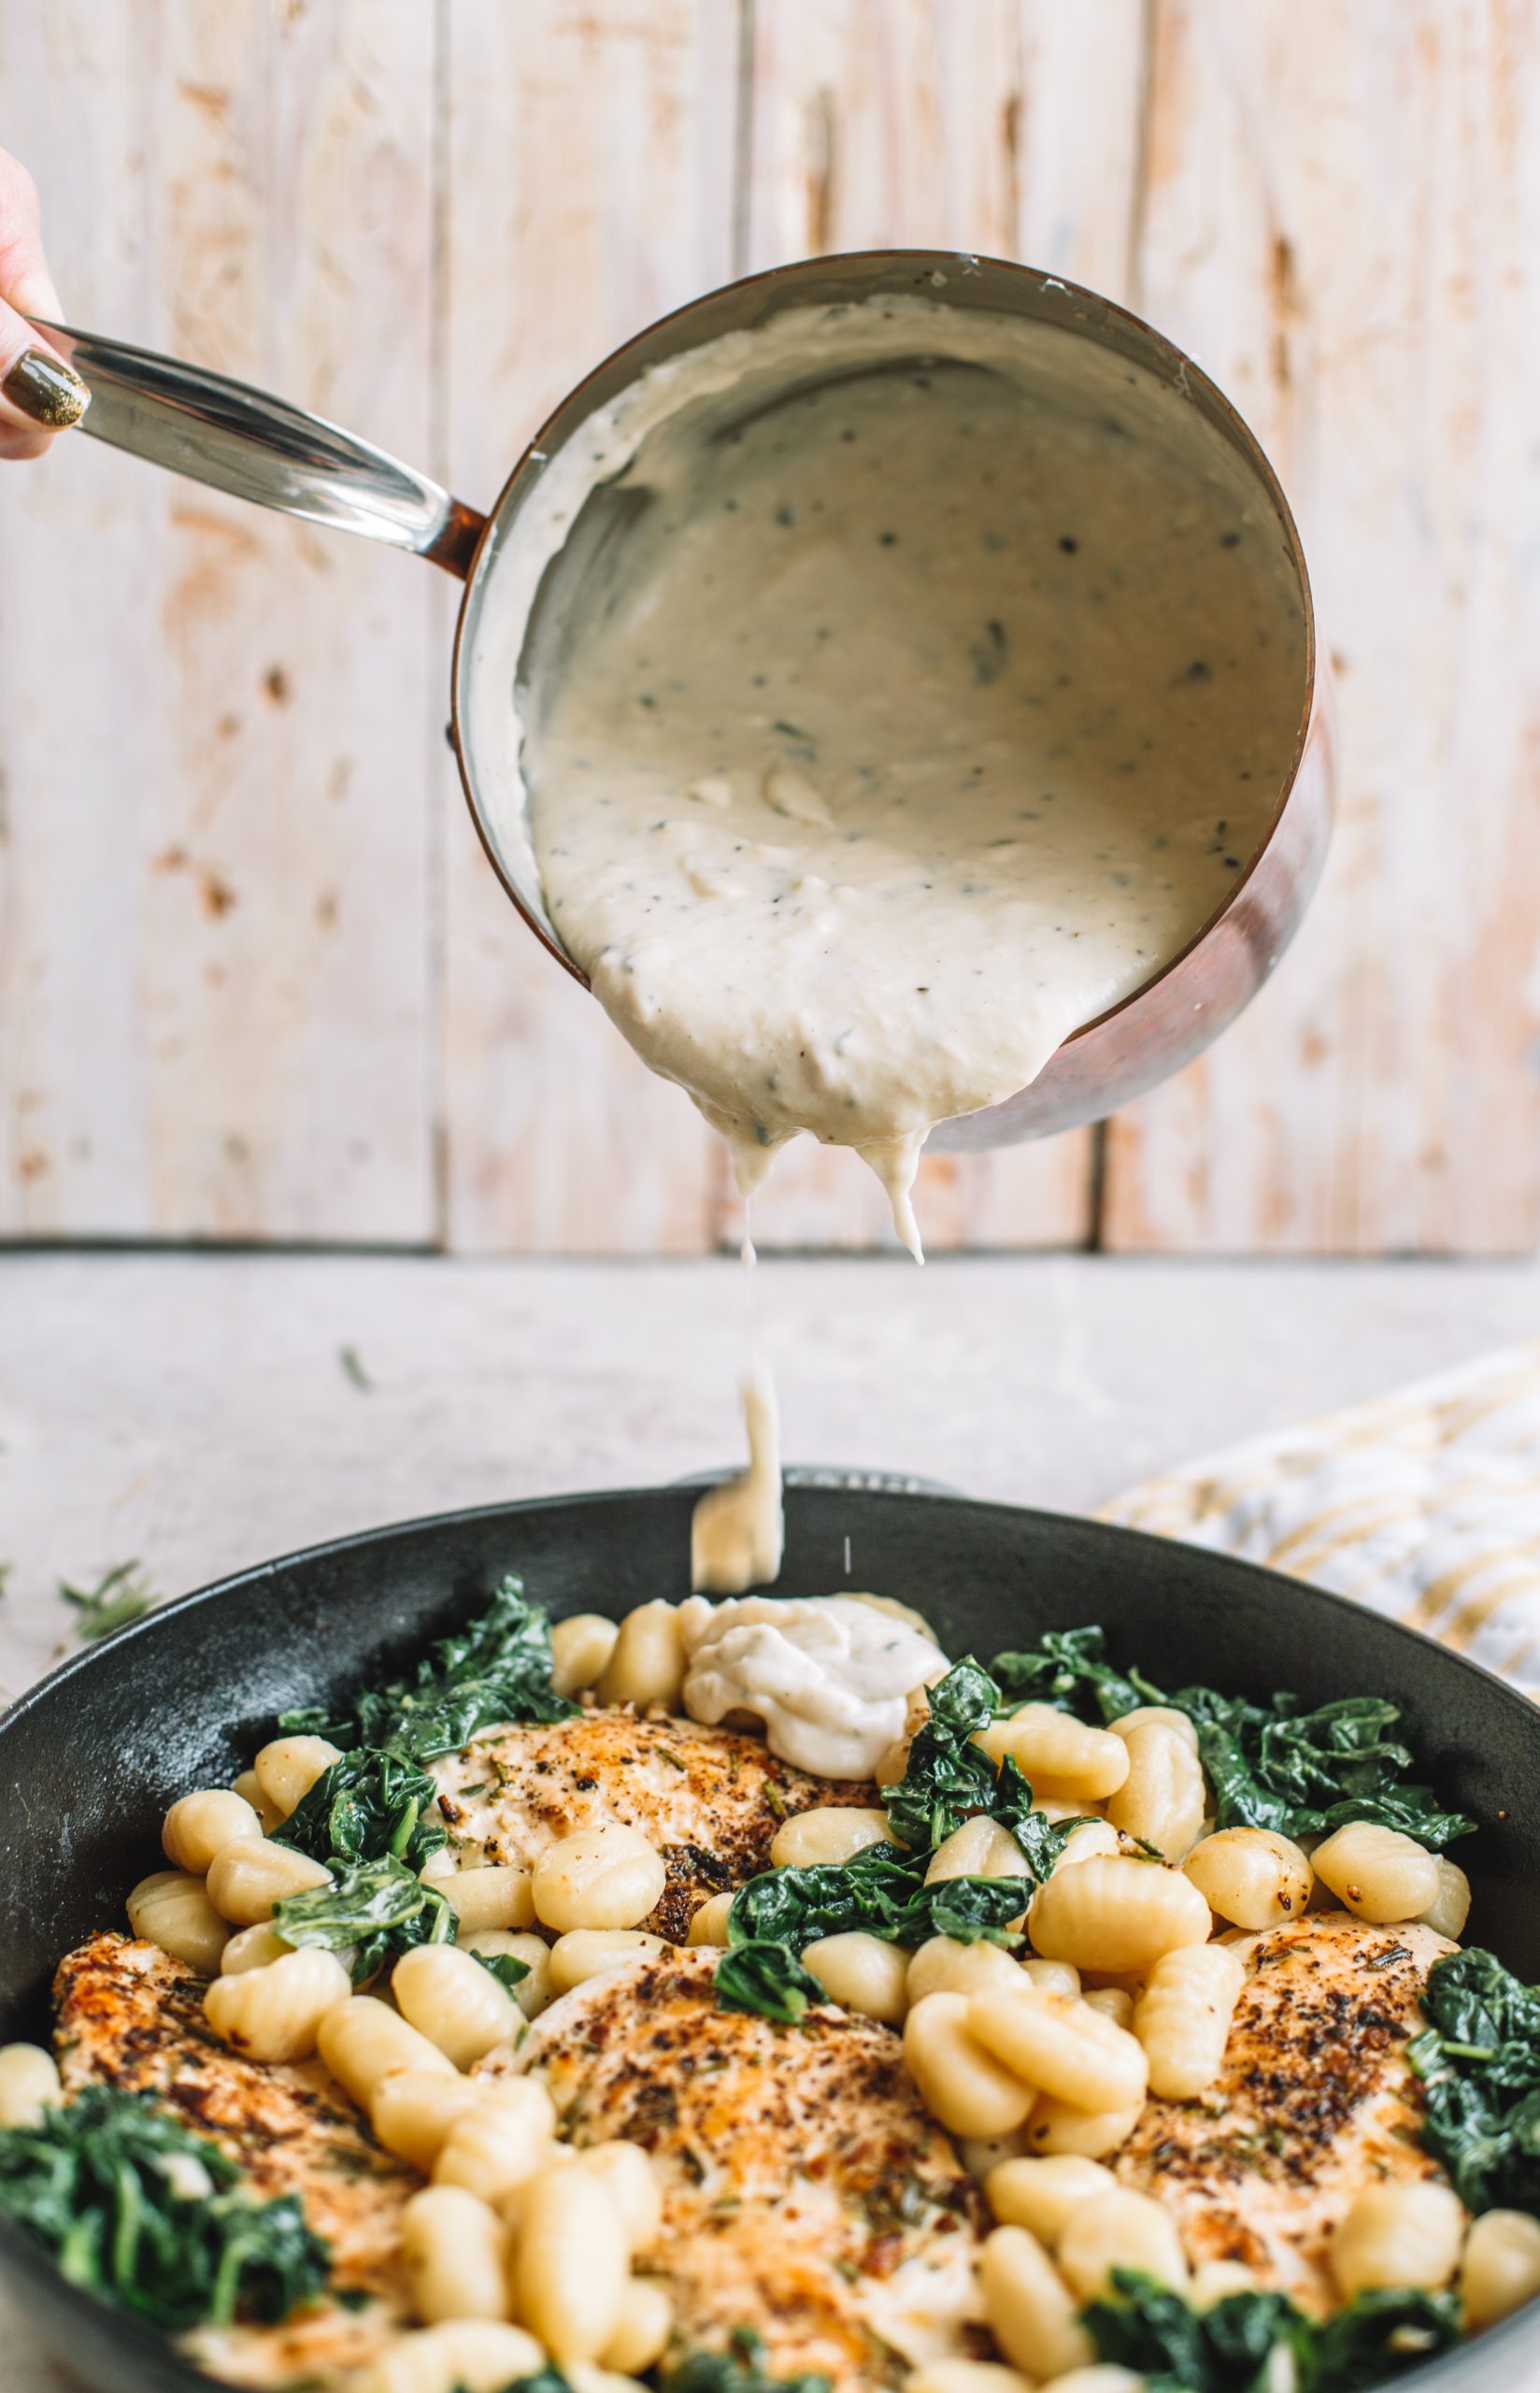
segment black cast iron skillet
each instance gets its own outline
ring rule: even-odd
[[[91,1932],[121,1924],[125,1890],[160,1861],[161,1816],[178,1793],[235,1777],[288,1704],[345,1696],[374,1673],[387,1674],[480,1603],[510,1569],[555,1616],[584,1609],[618,1615],[641,1599],[684,1594],[692,1493],[675,1489],[558,1498],[449,1515],[337,1541],[255,1569],[184,1598],[64,1665],[0,1720],[0,1780],[11,1838],[0,1885],[0,2040],[46,2035],[48,1988],[56,1959]],[[1404,1707],[1422,1773],[1482,1826],[1461,1854],[1476,1890],[1471,1932],[1528,1980],[1540,1975],[1540,1710],[1488,1673],[1364,1610],[1253,1566],[1099,1524],[934,1494],[811,1483],[791,1489],[781,1595],[878,1590],[923,1609],[951,1653],[988,1655],[1047,1626],[1105,1623],[1114,1654],[1168,1685],[1196,1680],[1255,1695],[1292,1686],[1313,1704],[1349,1693],[1385,1694]],[[104,2393],[207,2393],[207,2385],[156,2335],[65,2284],[26,2241],[0,2221],[0,2267],[53,2352]],[[1405,2380],[1423,2393],[1504,2393],[1540,2374],[1540,2305]]]

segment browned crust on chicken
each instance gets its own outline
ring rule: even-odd
[[[374,2143],[357,2110],[317,2063],[271,2067],[241,2058],[212,2035],[203,2011],[204,1979],[151,1944],[102,1933],[62,1961],[55,1977],[56,2046],[66,2099],[91,2083],[151,2093],[194,2132],[207,2137],[241,2167],[259,2200],[297,2193],[311,2228],[331,2245],[333,2288],[366,2301],[360,2310],[326,2303],[284,2327],[238,2330],[208,2352],[204,2363],[242,2383],[281,2384],[361,2364],[409,2318],[399,2250],[401,2208],[423,2180]]]
[[[1121,2181],[1157,2195],[1176,2213],[1193,2259],[1237,2259],[1315,2310],[1332,2306],[1326,2246],[1353,2196],[1376,2181],[1437,2177],[1439,2169],[1415,2140],[1422,2113],[1420,2089],[1404,2056],[1406,2042],[1424,2025],[1419,1999],[1432,1963],[1453,1947],[1420,1926],[1371,1927],[1340,1911],[1308,1915],[1241,1944],[1249,1972],[1233,2017],[1221,2075],[1199,2102],[1150,2101],[1113,2165]]]
[[[820,1805],[876,1805],[878,1790],[865,1783],[817,1779],[777,1759],[760,1738],[659,1714],[640,1717],[629,1709],[606,1709],[547,1726],[513,1726],[493,1732],[463,1752],[432,1765],[444,1813],[457,1838],[474,1841],[488,1862],[530,1865],[555,1840],[607,1818],[636,1828],[662,1853],[668,1873],[664,1895],[643,1927],[673,1942],[683,1942],[693,1913],[705,1900],[770,1867],[770,1844],[781,1819]]]
[[[678,2348],[720,2350],[745,2321],[763,2336],[769,2373],[823,2370],[843,2388],[898,2382],[905,2359],[966,2352],[977,2304],[972,2265],[985,2214],[949,2140],[925,2111],[904,2066],[900,2038],[871,2020],[827,2006],[811,2010],[793,2030],[717,2007],[714,1952],[637,1964],[584,1984],[536,2020],[519,2053],[490,2055],[483,2070],[533,2069],[546,2079],[562,2115],[563,2134],[582,2144],[621,2135],[651,2155],[663,2196],[663,2228],[649,2262],[674,2296]]]

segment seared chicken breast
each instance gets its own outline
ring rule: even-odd
[[[369,2359],[410,2320],[399,2255],[401,2209],[423,2180],[377,2147],[353,2106],[317,2062],[286,2066],[257,2064],[235,2056],[210,2032],[202,2009],[205,1980],[149,1943],[103,1933],[67,1956],[55,1975],[56,2047],[66,2099],[93,2082],[153,2094],[192,2131],[209,2138],[239,2164],[258,2200],[297,2193],[310,2227],[332,2246],[334,2291],[345,2300],[324,2301],[281,2325],[202,2333],[193,2345],[200,2364],[242,2386],[282,2386],[341,2373]]]
[[[692,1913],[705,1900],[769,1867],[769,1848],[780,1819],[820,1805],[876,1805],[878,1792],[869,1784],[816,1779],[777,1759],[759,1738],[679,1718],[640,1716],[625,1709],[594,1711],[554,1725],[511,1726],[492,1732],[463,1752],[428,1765],[439,1789],[441,1807],[457,1841],[479,1846],[486,1862],[531,1865],[552,1842],[579,1829],[612,1820],[638,1829],[662,1852],[668,1874],[664,1895],[643,1927],[676,1942],[684,1941]]]
[[[970,2350],[969,2326],[978,2315],[974,2266],[985,2211],[948,2139],[925,2111],[903,2064],[901,2039],[874,2021],[829,2006],[811,2009],[796,2029],[717,2008],[711,1951],[639,1962],[584,1983],[541,2014],[516,2052],[499,2051],[478,2066],[483,2071],[531,2071],[546,2080],[571,2140],[580,2144],[624,2136],[650,2154],[663,2193],[663,2231],[647,2261],[674,2297],[678,2348],[723,2350],[734,2329],[748,2325],[763,2337],[768,2372],[821,2370],[847,2391],[901,2381],[906,2364]]]
[[[1238,1943],[1249,1971],[1233,2020],[1221,2076],[1196,2103],[1150,2099],[1131,2140],[1111,2164],[1123,2183],[1155,2195],[1175,2212],[1192,2259],[1238,2259],[1316,2313],[1335,2305],[1325,2253],[1331,2237],[1356,2194],[1380,2180],[1440,2177],[1438,2166],[1415,2142],[1422,2107],[1419,2086],[1405,2059],[1405,2042],[1424,2026],[1419,1999],[1432,1964],[1455,1947],[1425,1926],[1372,1927],[1340,1910],[1311,1914]]]

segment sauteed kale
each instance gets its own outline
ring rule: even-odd
[[[502,1581],[487,1612],[463,1630],[435,1642],[410,1676],[362,1692],[343,1712],[334,1715],[321,1706],[301,1708],[279,1715],[285,1732],[319,1734],[346,1751],[362,1746],[380,1749],[417,1764],[462,1749],[479,1729],[503,1722],[551,1722],[576,1715],[578,1707],[556,1693],[552,1674],[549,1620],[545,1611],[525,1601],[521,1580],[511,1574]]]
[[[192,2134],[148,2098],[103,2085],[84,2088],[65,2109],[47,2111],[39,2127],[0,2130],[0,2210],[45,2246],[69,2281],[173,2332],[205,2322],[226,2326],[240,2314],[272,2324],[325,2288],[331,2258],[327,2245],[309,2229],[295,2196],[259,2202],[244,2188],[239,2169],[217,2145]]]
[[[453,1943],[459,1925],[455,1913],[442,1894],[426,1884],[398,1860],[388,1858],[337,1867],[331,1884],[307,1888],[277,1903],[272,1923],[278,1937],[291,1947],[317,1946],[349,1957],[354,1984],[364,1985],[376,1974],[387,1959],[422,1943]]]
[[[930,1693],[928,1716],[911,1741],[904,1779],[886,1790],[886,1811],[894,1837],[916,1852],[930,1853],[971,1815],[982,1813],[1007,1827],[1022,1847],[1035,1881],[1047,1876],[1059,1856],[1072,1823],[1054,1827],[1033,1809],[1033,1790],[1016,1761],[1008,1757],[1000,1765],[969,1741],[989,1726],[1002,1708],[1000,1684],[970,1656],[955,1665]]]
[[[323,1862],[395,1860],[415,1871],[448,1841],[444,1826],[424,1816],[437,1798],[433,1779],[395,1753],[364,1744],[345,1753],[322,1773],[287,1818],[272,1831],[273,1839]]]
[[[521,1581],[510,1575],[501,1583],[488,1610],[463,1631],[436,1642],[410,1676],[364,1691],[339,1715],[316,1706],[281,1714],[285,1732],[319,1734],[344,1749],[274,1836],[332,1868],[335,1884],[286,1899],[276,1910],[274,1927],[286,1942],[351,1953],[352,1976],[362,1985],[389,1958],[419,1943],[453,1942],[457,1922],[449,1903],[417,1878],[424,1862],[448,1841],[445,1828],[426,1816],[437,1793],[420,1763],[462,1747],[481,1727],[506,1721],[550,1721],[572,1715],[578,1708],[558,1696],[553,1684],[549,1616],[524,1599]]]
[[[991,1667],[1013,1706],[1027,1701],[1048,1702],[1094,1724],[1112,1720],[1141,1705],[1165,1705],[1184,1712],[1194,1723],[1205,1770],[1215,1793],[1218,1827],[1255,1827],[1297,1838],[1326,1833],[1349,1821],[1367,1821],[1407,1834],[1433,1852],[1474,1830],[1475,1821],[1444,1808],[1429,1787],[1399,1783],[1414,1756],[1391,1733],[1399,1723],[1399,1707],[1379,1697],[1349,1697],[1304,1712],[1298,1696],[1278,1692],[1264,1705],[1196,1684],[1166,1693],[1136,1669],[1121,1674],[1105,1658],[1104,1630],[1095,1626],[1044,1634],[1030,1648],[998,1654]]]
[[[1148,2393],[1265,2393],[1279,2381],[1276,2354],[1287,2352],[1293,2365],[1288,2381],[1302,2393],[1359,2393],[1415,2366],[1460,2339],[1460,2306],[1452,2296],[1401,2289],[1364,2293],[1323,2323],[1307,2317],[1283,2293],[1241,2291],[1203,2311],[1192,2309],[1180,2295],[1141,2274],[1119,2269],[1112,2273],[1117,2298],[1091,2302],[1081,2315],[1102,2359],[1139,2374]]]
[[[728,1915],[729,1952],[716,1971],[718,1992],[725,2007],[757,2011],[784,2024],[795,2024],[824,1991],[798,1958],[808,1943],[856,1929],[906,1947],[941,1935],[966,1943],[983,1939],[1013,1948],[1023,1941],[1008,1925],[1025,1912],[1036,1885],[1052,1869],[1076,1822],[1051,1824],[1033,1809],[1032,1786],[1012,1758],[999,1764],[968,1741],[996,1715],[1001,1689],[971,1657],[959,1663],[931,1690],[929,1717],[912,1739],[905,1777],[886,1792],[888,1824],[903,1841],[868,1845],[844,1864],[773,1869],[739,1888]],[[931,1854],[968,1818],[981,1813],[1000,1822],[1018,1840],[1032,1875],[1010,1877],[962,1876],[924,1883]]]
[[[661,2374],[660,2393],[830,2393],[831,2380],[824,2374],[809,2372],[779,2379],[771,2375],[763,2369],[764,2345],[762,2338],[752,2327],[741,2326],[733,2330],[726,2352],[695,2351]]]
[[[1470,1947],[1437,1961],[1431,1971],[1422,2003],[1432,2025],[1407,2047],[1407,2058],[1423,2081],[1427,2111],[1421,2140],[1447,2171],[1463,2203],[1476,2214],[1499,2206],[1540,2213],[1540,1988],[1523,1985],[1489,1951]]]

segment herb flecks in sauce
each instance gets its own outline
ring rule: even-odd
[[[1292,746],[1305,683],[1302,596],[1280,541],[1225,542],[1255,491],[1181,394],[1059,332],[913,301],[789,314],[648,377],[592,427],[596,455],[554,460],[535,502],[552,511],[530,537],[549,562],[540,619],[566,629],[520,708],[533,837],[555,924],[617,1023],[653,1068],[680,1082],[731,1140],[746,1191],[796,1130],[858,1148],[889,1187],[903,1234],[919,1246],[905,1196],[921,1139],[934,1122],[998,1101],[1032,1081],[1068,1033],[1136,988],[1221,904],[1267,823]],[[1249,774],[1248,811],[1212,854],[1213,795]],[[732,777],[732,814],[712,820],[689,795],[705,775]],[[594,551],[581,509],[613,508],[617,488],[636,504]],[[1049,767],[1062,804],[1022,813]],[[656,703],[639,713],[629,696],[644,681]]]

